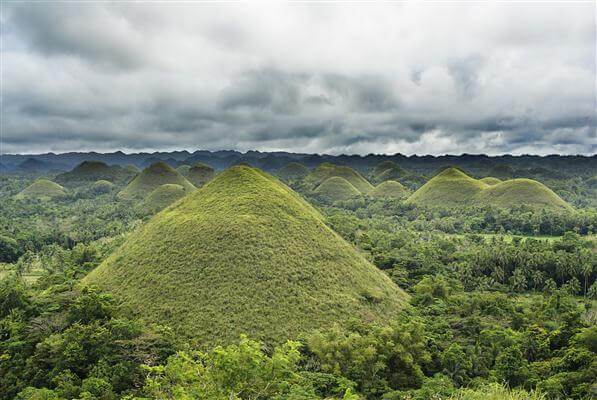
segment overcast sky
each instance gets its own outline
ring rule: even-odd
[[[455,154],[466,153],[594,154],[596,150],[596,64],[595,1],[582,3],[384,4],[261,4],[59,3],[2,3],[2,151],[6,153],[84,150],[109,151],[194,149],[283,150],[302,152],[351,153]]]

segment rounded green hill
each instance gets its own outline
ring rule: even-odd
[[[419,206],[430,207],[454,207],[474,204],[476,196],[488,185],[473,178],[467,175],[459,169],[451,167],[445,169],[435,176],[416,191],[407,199],[407,203],[415,204]]]
[[[377,321],[390,319],[404,307],[408,296],[345,241],[325,224],[323,216],[297,194],[279,181],[260,170],[237,166],[224,171],[209,183],[156,215],[143,227],[132,234],[122,246],[84,279],[83,283],[97,285],[112,293],[130,310],[147,321],[171,325],[178,334],[197,339],[204,345],[234,342],[243,333],[269,343],[278,343],[316,329],[358,318]]]
[[[361,193],[347,180],[341,177],[334,176],[327,179],[323,182],[315,189],[314,193],[324,199],[331,202],[347,200],[353,198],[361,196]]]
[[[488,206],[503,208],[512,208],[520,206],[525,206],[536,209],[569,210],[573,208],[551,190],[539,182],[529,179],[516,179],[501,181],[491,178],[490,183],[486,183],[488,179],[477,180],[467,175],[461,170],[454,168],[449,168],[444,170],[429,181],[410,196],[406,202],[431,208],[438,207],[458,207],[471,205]]]
[[[174,184],[165,184],[160,186],[150,193],[137,208],[140,213],[147,214],[152,214],[160,211],[186,195],[188,193],[182,185]]]
[[[15,196],[15,198],[20,200],[25,199],[33,199],[48,200],[61,198],[67,196],[67,193],[64,187],[56,183],[46,179],[38,179],[30,185]]]
[[[550,189],[541,183],[535,180],[519,178],[505,181],[487,188],[479,196],[479,203],[496,207],[507,208],[523,205],[536,209],[569,210],[573,208]]]
[[[285,181],[292,181],[304,178],[309,174],[309,169],[301,163],[295,162],[290,162],[278,170],[276,174],[279,178]]]
[[[405,176],[406,172],[400,166],[391,160],[387,160],[382,162],[375,166],[371,172],[370,176],[372,181],[376,183],[379,183],[390,180],[394,180],[395,181]]]
[[[122,199],[128,200],[136,198],[144,198],[158,187],[164,184],[176,184],[182,186],[187,192],[196,188],[183,176],[176,170],[164,162],[156,162],[145,169],[126,186],[123,190],[119,192],[118,197]]]
[[[97,194],[102,194],[107,193],[114,189],[115,185],[111,182],[106,180],[99,180],[95,182],[94,182],[92,186],[92,191]]]
[[[130,179],[136,174],[132,171],[117,165],[110,166],[103,162],[97,161],[84,161],[68,172],[63,173],[56,176],[55,181],[58,183],[71,187],[100,180],[104,180],[116,183],[124,183]]]
[[[322,182],[331,177],[340,177],[345,179],[353,185],[358,190],[363,194],[367,194],[373,187],[363,176],[348,166],[344,166],[327,163],[322,163],[307,175],[305,179],[314,188],[320,185]]]
[[[382,198],[395,198],[397,199],[404,198],[408,195],[408,191],[401,183],[392,180],[388,180],[381,183],[372,190],[369,194],[371,197]]]
[[[201,187],[212,179],[215,175],[215,171],[211,166],[199,162],[194,165],[190,167],[187,173],[186,177],[191,183],[197,187]]]

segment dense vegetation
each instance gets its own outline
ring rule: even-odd
[[[148,194],[133,202],[120,200],[116,194],[129,182],[80,181],[61,196],[14,198],[40,176],[30,171],[0,175],[0,399],[230,399],[461,400],[592,399],[597,391],[597,269],[597,213],[593,207],[595,186],[588,177],[597,175],[580,162],[551,160],[562,174],[534,169],[514,157],[510,163],[474,173],[473,177],[495,176],[507,182],[514,178],[538,178],[575,208],[568,211],[529,205],[524,194],[515,207],[473,203],[455,207],[444,202],[424,207],[397,197],[375,196],[371,191],[347,200],[329,201],[315,193],[314,177],[300,172],[284,178],[302,197],[267,175],[245,166],[228,170],[152,219],[139,210]],[[412,191],[426,182],[411,164],[387,164],[356,175],[380,185],[372,176],[390,176]],[[327,177],[356,176],[345,168],[325,167]],[[384,290],[401,294],[392,303],[384,301]],[[428,159],[427,177],[437,175],[438,166]],[[193,313],[194,324],[181,324],[186,312]],[[501,186],[500,181],[483,179],[483,185]],[[470,161],[455,159],[449,164],[466,164]],[[357,280],[353,268],[364,272]],[[97,282],[102,288],[80,283]]]

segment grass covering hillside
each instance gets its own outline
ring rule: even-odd
[[[360,196],[362,194],[349,182],[343,178],[334,176],[325,180],[324,182],[315,189],[314,193],[326,200],[331,202],[347,200],[353,198]]]
[[[494,185],[498,184],[502,182],[503,181],[498,178],[492,177],[483,177],[485,178],[481,178],[480,181],[488,185]]]
[[[127,200],[137,198],[144,198],[161,185],[166,184],[176,184],[182,186],[187,192],[196,188],[179,172],[164,162],[156,162],[145,169],[126,186],[123,190],[119,192],[118,197]]]
[[[105,180],[114,183],[124,183],[133,177],[137,173],[129,169],[117,165],[113,166],[110,166],[103,162],[97,161],[84,161],[75,167],[73,170],[57,175],[55,179],[56,182],[70,187],[77,186],[81,184],[94,182],[100,180]]]
[[[393,161],[387,160],[376,165],[371,172],[370,176],[373,182],[380,183],[389,180],[398,180],[406,175],[406,171]]]
[[[407,296],[387,276],[372,265],[349,244],[325,224],[322,215],[292,190],[276,179],[259,170],[238,165],[225,171],[203,187],[155,216],[140,230],[132,234],[123,245],[84,279],[82,283],[98,285],[111,292],[136,314],[151,322],[171,324],[180,335],[197,339],[203,345],[236,341],[242,332],[270,343],[297,337],[314,329],[345,322],[350,318],[379,321],[389,319],[403,307]]]
[[[392,180],[388,180],[381,183],[372,190],[369,194],[371,197],[384,198],[404,198],[408,196],[408,191],[401,183]]]
[[[409,197],[406,202],[421,206],[430,207],[455,207],[473,205],[506,208],[525,206],[537,209],[564,210],[571,210],[572,208],[554,192],[541,183],[530,179],[515,179],[497,182],[494,178],[485,178],[481,180],[474,179],[459,169],[449,167],[438,174]]]
[[[485,204],[497,207],[508,208],[517,205],[525,205],[537,209],[547,208],[548,209],[555,209],[570,210],[573,208],[563,200],[555,193],[550,189],[541,183],[530,179],[519,179],[505,181],[487,188],[479,195],[479,201]]]
[[[137,211],[144,214],[153,214],[158,212],[165,208],[186,195],[188,192],[181,185],[175,184],[165,184],[160,186],[150,193],[137,207]]]
[[[92,191],[97,194],[100,194],[107,193],[114,189],[115,185],[111,182],[106,180],[99,180],[95,182],[94,182],[92,186]]]
[[[435,176],[410,196],[406,202],[427,207],[453,207],[473,204],[477,194],[489,185],[472,178],[457,168],[447,168]]]
[[[64,187],[54,182],[50,181],[46,179],[38,179],[15,196],[15,199],[36,199],[47,200],[61,198],[66,196],[67,192]]]
[[[208,165],[198,162],[189,168],[188,172],[185,176],[191,183],[197,187],[201,187],[212,179],[215,175],[215,170]]]
[[[297,162],[290,162],[278,170],[276,174],[279,178],[285,181],[290,181],[304,178],[310,173],[309,169],[304,165]]]
[[[353,185],[358,190],[363,194],[367,194],[373,187],[363,176],[348,166],[337,165],[329,163],[322,163],[308,174],[305,179],[307,183],[311,184],[314,188],[318,186],[330,177],[340,177],[345,179]]]

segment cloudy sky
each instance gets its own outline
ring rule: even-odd
[[[2,2],[2,151],[6,153],[84,150],[111,151],[194,149],[283,150],[302,152],[351,153],[457,154],[467,153],[593,154],[596,150],[596,54],[595,1],[553,3],[456,3],[346,4],[251,3],[233,4],[62,2]]]

